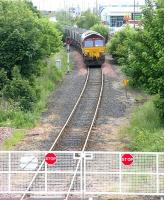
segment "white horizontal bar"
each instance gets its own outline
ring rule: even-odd
[[[114,152],[106,151],[85,151],[87,152],[83,152],[86,153],[101,154],[151,154],[155,155],[160,154],[164,155],[164,152],[122,152],[112,151]]]
[[[156,174],[163,176],[164,176],[164,173],[159,173],[153,172],[155,173],[138,172],[120,172],[122,173],[118,172],[84,172],[87,174],[107,174],[120,175],[118,174],[127,175],[158,175]],[[0,170],[0,174],[10,174],[8,173],[13,174],[35,174],[36,172],[37,171],[9,171],[11,172],[7,171],[3,171],[1,172]],[[48,172],[42,171],[37,172],[39,174],[47,174],[45,173],[50,174],[74,174],[74,171],[46,171]],[[79,174],[82,172],[78,171],[77,174]]]
[[[59,194],[57,195],[62,194],[67,194],[68,191],[58,192],[53,191],[55,192],[50,191],[52,192],[37,191],[28,191],[25,193],[30,194],[35,194],[33,195],[38,194],[42,195],[40,194],[45,195],[52,195]],[[3,191],[5,192],[1,191],[0,190],[0,194],[24,194],[24,191],[9,191],[11,192],[7,191]],[[73,192],[72,190],[71,194],[81,194],[81,191],[79,191]]]
[[[85,194],[88,195],[136,195],[151,196],[163,196],[164,194],[164,193],[128,193],[120,192],[122,193],[118,192],[87,192],[86,190]]]
[[[23,153],[43,153],[41,154],[50,153],[58,153],[67,154],[82,153],[81,151],[0,151],[0,154],[7,153],[20,153],[18,154]]]
[[[88,195],[137,195],[152,196],[163,196],[164,194],[164,193],[138,193],[130,192],[132,193],[128,192],[129,193],[125,192],[126,193],[122,192],[121,193],[119,192],[87,192],[86,190],[85,194]],[[67,191],[59,192],[48,192],[36,191],[38,192],[34,191],[28,191],[25,193],[30,194],[35,194],[33,195],[37,194],[42,195],[40,194],[47,195],[54,195],[56,194],[58,195],[61,194],[59,195],[63,194],[61,195],[67,194]],[[1,192],[0,190],[0,194],[24,194],[24,191],[17,191],[5,192]],[[71,190],[70,194],[81,194],[81,191],[76,192],[72,192]]]
[[[142,155],[146,154],[150,154],[155,155],[160,154],[164,155],[164,152],[119,152],[115,151],[117,152],[100,151],[85,151],[84,153],[100,154],[117,154],[115,155],[120,154],[144,154]],[[0,154],[7,153],[20,153],[18,154],[23,153],[41,153],[43,154],[51,152],[52,153],[58,153],[67,154],[82,153],[82,151],[0,151]]]
[[[7,171],[3,171],[1,172],[0,170],[0,174],[10,174],[8,173],[13,174],[20,174],[18,173],[23,174],[36,174],[34,173],[43,174],[47,174],[45,173],[50,174],[74,174],[74,171],[46,171],[48,172],[44,171],[38,171],[40,172],[36,171],[9,171],[11,172]],[[77,174],[80,174],[82,172],[78,171]]]
[[[121,172],[117,171],[119,172],[84,172],[87,174],[107,174],[120,175],[118,174],[127,175],[157,175],[157,173],[155,172],[151,173],[141,172]],[[164,173],[158,173],[158,175],[164,175]]]

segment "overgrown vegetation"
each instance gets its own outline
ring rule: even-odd
[[[17,128],[30,128],[35,126],[40,114],[45,108],[49,94],[54,88],[57,81],[62,77],[66,70],[66,52],[62,49],[61,34],[58,30],[58,25],[49,21],[48,19],[43,17],[37,9],[29,1],[19,0],[12,1],[0,0],[0,126],[5,126]],[[57,69],[55,65],[55,60],[60,58],[62,61],[62,65],[61,69]]]
[[[146,0],[146,6],[143,11],[144,18],[142,24],[143,22],[143,27],[135,30],[128,27],[117,33],[114,36],[109,43],[107,48],[108,50],[122,67],[123,70],[130,80],[130,85],[134,87],[143,89],[147,92],[152,95],[156,94],[156,98],[146,103],[135,111],[134,115],[132,117],[129,128],[125,130],[131,138],[129,148],[135,151],[164,151],[164,106],[164,38],[164,4],[159,0],[156,4],[156,8],[154,8],[152,0]]]
[[[25,135],[25,131],[23,130],[15,130],[15,131],[12,136],[5,141],[3,145],[3,148],[6,150],[11,150],[13,146],[15,146],[19,141],[23,139]]]
[[[160,120],[159,114],[159,110],[157,110],[153,102],[153,100],[152,100],[142,105],[144,106],[139,107],[132,116],[131,122],[130,123],[130,127],[127,128],[123,131],[125,131],[127,136],[130,137],[130,142],[129,146],[130,150],[135,151],[149,151],[153,152],[155,151],[159,151],[163,152],[164,150],[164,128]]]
[[[44,60],[42,64],[42,69],[39,77],[35,79],[36,89],[40,91],[39,94],[39,99],[36,103],[34,108],[33,111],[28,111],[24,112],[15,102],[10,103],[1,98],[0,99],[0,126],[5,126],[19,128],[31,128],[35,126],[39,118],[41,112],[45,109],[48,97],[51,91],[53,91],[56,85],[57,81],[59,81],[66,71],[66,67],[67,59],[65,50],[64,49],[59,52],[59,53],[55,54],[55,56],[53,55],[49,58]],[[60,59],[62,60],[62,64],[61,69],[57,69],[55,65],[55,61],[56,59]]]
[[[19,110],[27,112],[28,111],[33,111],[35,106],[40,99],[40,95],[41,91],[37,87],[36,79],[41,75],[43,66],[41,62],[42,60],[53,53],[58,52],[62,45],[61,41],[61,37],[54,24],[47,19],[42,17],[36,9],[27,1],[22,1],[18,0],[14,1],[10,0],[8,1],[4,0],[0,0],[0,81],[0,94],[2,98],[10,104],[16,106]]]
[[[130,79],[130,85],[134,87],[141,88],[145,90],[151,94],[159,94],[159,98],[155,102],[156,107],[159,109],[159,113],[161,117],[161,121],[164,122],[164,47],[164,23],[163,25],[164,17],[164,6],[162,1],[158,1],[155,9],[152,0],[147,0],[145,9],[143,11],[144,16],[143,23],[143,28],[136,30],[131,29],[127,28],[115,34],[111,41],[109,42],[108,47],[109,52],[115,57],[119,64],[123,65],[123,70]]]

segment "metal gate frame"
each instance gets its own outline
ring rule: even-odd
[[[27,166],[25,171],[21,169],[17,162],[19,160],[20,162],[20,156],[33,155],[38,155],[38,167],[44,160],[44,158],[48,151],[8,151],[0,151],[0,194],[40,194],[48,194],[53,195],[57,194],[66,195],[66,200],[70,194],[77,195],[84,197],[90,195],[133,195],[164,196],[164,153],[148,152],[86,152],[62,151],[50,152],[56,154],[58,157],[58,163],[54,166],[48,166],[46,162],[39,170],[29,170]],[[146,182],[141,182],[142,189],[146,190],[141,192],[128,191],[128,187],[126,187],[124,177],[129,177],[132,176],[146,176]],[[23,181],[24,176],[29,178],[28,174],[34,176],[35,174],[40,175],[39,179],[34,180],[34,188],[26,192],[27,184],[25,188],[19,186],[19,182]],[[133,165],[124,167],[122,163],[122,154],[130,154],[135,157]],[[109,191],[110,180],[117,183],[117,191]],[[58,178],[60,189],[54,182],[55,177]],[[134,185],[139,183],[134,179],[129,179]],[[20,191],[11,189],[18,184]],[[13,182],[13,178],[14,174],[15,174],[19,181]],[[146,183],[152,187],[152,193],[148,188],[145,184]],[[50,187],[57,189],[56,188],[61,190],[55,191],[51,190]],[[103,180],[99,182],[98,179],[95,179],[96,176]],[[107,176],[112,177],[111,180],[105,179]],[[90,180],[93,185],[88,185]],[[94,191],[94,186],[98,188]],[[108,189],[103,190],[103,186]],[[150,183],[148,177],[150,177]],[[38,188],[36,187],[40,184]]]
[[[84,152],[84,160],[83,158],[84,166],[84,191],[85,195],[128,195],[153,196],[164,196],[164,152],[114,152],[101,152],[95,151],[97,152],[87,151],[89,152]],[[114,175],[118,175],[119,177],[119,191],[115,192],[103,192],[97,191],[95,192],[87,191],[87,175],[91,175],[92,174],[105,174],[105,175],[109,174]],[[136,175],[155,176],[156,178],[154,185],[156,185],[155,192],[124,192],[123,189],[123,180],[122,176],[124,176],[125,175]],[[117,155],[119,158],[119,171],[115,172],[111,172],[101,171],[102,172],[94,171],[92,172],[87,170],[87,165],[88,161],[93,159],[94,155],[95,156],[97,155],[101,156],[102,155]],[[135,165],[135,163],[127,167],[123,166],[122,161],[122,156],[126,154],[134,155],[134,159],[136,157],[144,158],[142,159],[146,161],[145,157],[149,158],[154,157],[155,164],[154,168],[155,166],[154,172],[140,172],[142,171],[136,172],[131,172],[129,169],[133,168]],[[161,187],[163,188],[160,188],[160,175],[161,177],[162,182]],[[126,169],[128,170],[126,172],[125,168]],[[89,157],[90,155],[91,159]],[[143,167],[144,169],[144,164]]]

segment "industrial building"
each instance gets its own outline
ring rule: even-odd
[[[111,1],[111,3],[109,5],[105,6],[101,6],[100,9],[101,20],[106,24],[114,31],[116,30],[123,25],[124,22],[125,24],[125,18],[128,16],[129,19],[134,20],[140,20],[142,16],[142,10],[145,4],[144,0],[130,0],[122,1],[116,0],[118,1]]]

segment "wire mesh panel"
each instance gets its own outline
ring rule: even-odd
[[[50,152],[30,152],[28,151],[24,152],[18,151],[20,152],[4,152],[0,151],[0,193],[8,193],[21,194],[25,192],[27,193],[40,194],[56,194],[58,193],[63,194],[67,194],[69,188],[73,179],[72,189],[71,187],[71,193],[81,193],[81,164],[77,164],[81,162],[81,156],[76,157],[75,154],[82,155],[78,152],[51,152],[51,156],[53,153],[55,161],[53,161],[51,157],[49,157],[47,162],[47,156]]]
[[[164,153],[133,153],[135,152],[129,153],[119,153],[112,152],[114,153],[106,152],[86,152],[87,155],[84,161],[85,163],[85,194],[126,194],[132,195],[130,194],[143,195],[164,195]]]
[[[109,194],[124,194],[129,195],[133,194],[138,195],[164,195],[164,153],[143,153],[106,152],[32,152],[6,152],[0,151],[0,193],[25,194],[23,193],[36,194],[60,194],[64,195],[73,194],[79,195],[84,194],[88,195]]]

